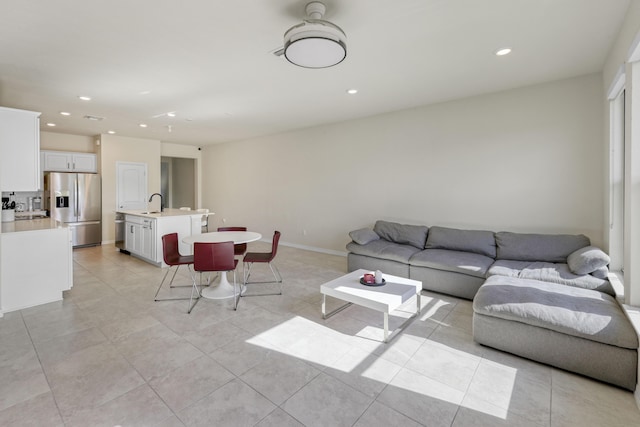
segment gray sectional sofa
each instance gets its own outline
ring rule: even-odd
[[[373,229],[365,228],[350,232],[351,242],[347,244],[349,272],[358,269],[377,270],[422,281],[423,289],[473,300],[473,337],[479,343],[614,384],[634,391],[637,382],[638,336],[615,297],[615,292],[607,277],[609,258],[604,252],[590,244],[590,240],[585,235],[552,235],[455,229],[435,226],[406,225],[387,221],[377,221]]]

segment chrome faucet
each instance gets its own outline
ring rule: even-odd
[[[151,202],[154,196],[157,195],[160,197],[161,202],[161,212],[165,211],[164,210],[164,206],[163,197],[161,193],[153,193],[150,197],[148,201]]]

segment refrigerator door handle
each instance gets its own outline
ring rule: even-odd
[[[77,179],[76,179],[73,184],[73,190],[74,200],[73,204],[74,214],[77,220],[78,214],[78,186]]]
[[[100,221],[86,221],[82,222],[78,222],[64,223],[69,227],[73,227],[89,225],[94,225],[99,224],[102,222]]]

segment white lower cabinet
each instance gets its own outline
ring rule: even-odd
[[[0,271],[0,311],[4,313],[61,300],[63,296],[63,291],[71,289],[73,282],[73,264],[71,230],[67,228],[52,229],[5,233],[0,233],[0,263],[3,267]]]
[[[139,258],[159,266],[166,266],[163,261],[163,251],[162,236],[171,233],[178,233],[179,251],[184,255],[192,254],[192,249],[190,245],[182,243],[182,239],[192,234],[192,216],[180,216],[150,217],[125,214],[125,220],[126,231],[125,236],[125,250]]]
[[[157,245],[156,226],[157,220],[154,218],[147,218],[131,215],[125,215],[126,232],[125,239],[125,249],[131,253],[152,262],[156,263],[156,249]]]
[[[145,219],[141,229],[142,234],[141,239],[141,251],[140,255],[145,258],[151,260],[156,260],[156,255],[157,241],[155,233],[156,225],[156,220]]]

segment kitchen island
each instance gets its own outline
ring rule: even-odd
[[[73,282],[73,266],[71,229],[50,218],[41,219],[21,220],[2,223],[0,237],[0,263],[2,267],[0,274],[0,314],[60,300],[63,298],[63,291],[71,289]]]
[[[119,210],[115,212],[125,215],[124,227],[125,251],[145,261],[158,266],[167,267],[163,261],[162,244],[162,236],[171,233],[178,233],[179,249],[183,255],[192,254],[192,249],[190,245],[182,243],[182,238],[201,233],[202,222],[204,213],[193,210],[165,209],[163,211]]]

